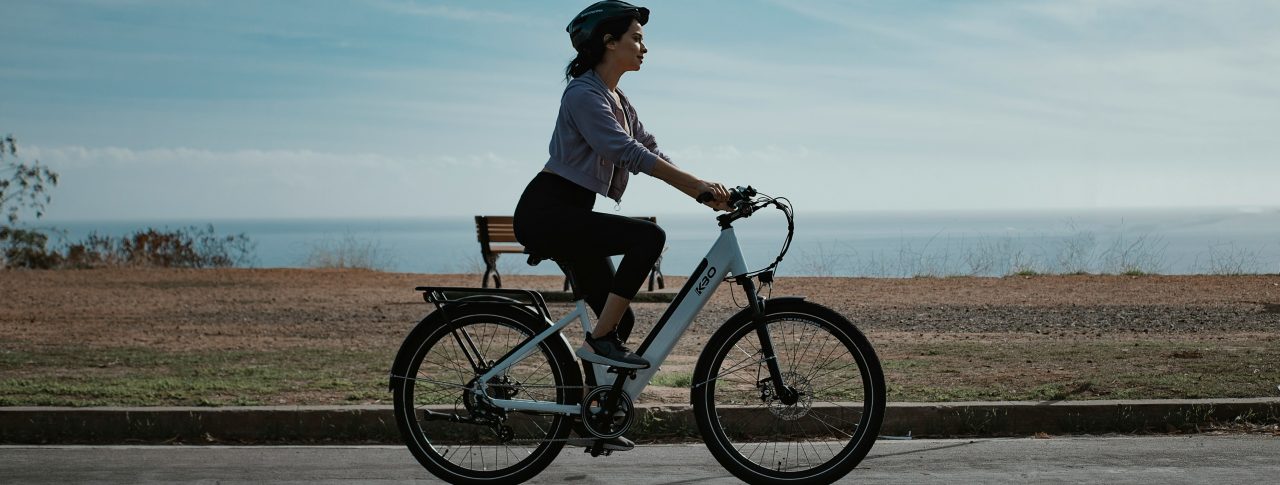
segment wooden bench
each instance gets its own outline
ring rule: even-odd
[[[482,287],[487,289],[491,274],[495,288],[501,288],[501,279],[497,266],[499,255],[512,253],[517,254],[523,254],[524,248],[517,240],[514,234],[512,216],[479,216],[475,216],[478,240],[480,244],[485,268],[482,278]],[[653,291],[656,283],[658,289],[666,288],[660,266],[662,257],[660,254],[649,275],[648,282],[648,290]],[[656,217],[635,217],[639,219],[656,223]],[[566,278],[564,288],[568,291],[568,279]]]

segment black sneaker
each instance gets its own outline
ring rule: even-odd
[[[603,442],[603,449],[611,451],[628,451],[634,448],[634,443],[630,440],[621,436],[610,439],[603,439],[592,437],[585,437],[573,436],[566,441],[569,446],[574,446],[588,448],[593,447],[597,440]]]
[[[635,369],[646,369],[651,365],[648,361],[632,352],[622,343],[615,332],[611,332],[598,338],[587,336],[585,345],[577,350],[577,355],[584,360],[616,367]]]

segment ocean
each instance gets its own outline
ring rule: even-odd
[[[778,275],[905,277],[969,275],[996,276],[1019,273],[1127,273],[1194,274],[1280,273],[1280,208],[1205,209],[943,212],[854,212],[797,214],[795,238]],[[482,269],[473,217],[444,217],[407,219],[303,219],[251,220],[84,221],[40,222],[39,227],[57,229],[53,244],[81,240],[92,232],[118,237],[144,228],[171,229],[212,225],[218,235],[245,234],[254,244],[250,267],[311,267],[320,255],[342,252],[360,254],[380,270],[416,273],[474,273]],[[657,216],[668,237],[662,268],[666,275],[688,275],[719,233],[713,215]],[[763,267],[775,258],[785,235],[785,220],[777,210],[768,210],[735,225],[748,266]],[[552,262],[529,268],[521,256],[503,255],[499,265],[504,274],[555,274],[557,270]]]

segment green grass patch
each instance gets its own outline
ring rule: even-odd
[[[1002,400],[1031,401],[1107,399],[1218,398],[1275,396],[1280,379],[1280,336],[1206,336],[1199,340],[1172,336],[1140,340],[1105,338],[1067,339],[1022,335],[992,342],[960,341],[881,342],[877,344],[888,386],[888,400],[921,402]],[[12,341],[0,341],[0,406],[129,406],[332,405],[388,402],[387,374],[394,349],[367,351],[309,348],[254,351],[198,351],[174,352],[142,347],[28,346]],[[657,374],[650,385],[686,389],[693,384],[690,372],[665,372]],[[861,387],[835,385],[824,391],[831,397],[858,398]],[[825,381],[855,380],[853,374]]]
[[[882,354],[890,401],[951,401],[996,400],[1035,401],[1102,399],[1233,398],[1274,396],[1280,380],[1280,351],[1276,337],[1258,339],[1188,341],[1151,339],[1140,341],[1122,341],[1095,339],[1068,341],[1052,339],[986,343],[972,342],[896,343],[877,346]]]
[[[668,372],[656,374],[650,382],[650,385],[663,387],[688,388],[692,387],[692,374],[687,372]]]
[[[154,406],[158,405],[203,406],[372,402],[386,397],[386,375],[390,360],[383,352],[359,352],[336,350],[296,349],[272,351],[227,351],[169,352],[140,347],[92,348],[67,346],[0,352],[0,405],[83,406]]]

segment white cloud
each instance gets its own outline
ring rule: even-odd
[[[249,149],[220,151],[179,147],[136,150],[118,147],[23,147],[23,156],[38,159],[61,174],[48,215],[54,219],[222,218],[227,217],[403,216],[440,215],[467,209],[456,202],[462,199],[479,208],[491,202],[474,197],[479,188],[501,187],[504,192],[516,192],[529,167],[491,152],[400,157],[371,153],[329,153],[306,150],[261,150]],[[494,208],[515,204],[494,196]]]
[[[498,11],[446,5],[432,4],[427,4],[411,1],[373,0],[368,4],[398,14],[481,23],[500,23],[523,24],[538,23],[539,19],[533,17]]]
[[[743,148],[733,145],[722,145],[706,146],[694,145],[670,149],[670,156],[678,162],[685,159],[719,163],[725,162],[736,163],[748,163],[754,165],[781,164],[785,162],[801,162],[812,158],[813,152],[805,146],[789,146],[767,145]]]
[[[465,164],[483,169],[503,169],[518,166],[515,162],[490,152],[465,155],[439,155],[430,157],[408,158],[369,153],[328,153],[309,150],[270,150],[248,149],[221,151],[180,147],[145,149],[138,150],[119,147],[83,147],[79,146],[49,147],[32,146],[23,148],[23,154],[69,170],[84,167],[136,164],[195,167],[204,166],[259,168],[317,169],[340,167],[352,167],[376,169],[391,169],[411,166],[423,168],[441,168]]]
[[[819,22],[838,27],[854,35],[869,35],[909,44],[921,44],[930,42],[925,29],[900,28],[885,22],[884,15],[878,15],[868,9],[859,7],[870,5],[869,3],[855,4],[843,1],[818,2],[814,1],[798,2],[791,0],[768,0],[771,4]]]

